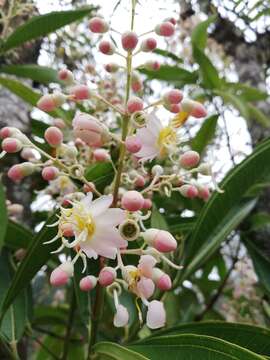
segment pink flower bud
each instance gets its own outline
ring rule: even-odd
[[[141,50],[145,52],[150,52],[156,49],[157,45],[157,41],[153,38],[148,38],[144,40],[143,40],[141,44]]]
[[[150,60],[151,61],[147,61],[144,65],[145,69],[149,70],[150,71],[156,71],[160,69],[160,63],[158,61],[154,61]]]
[[[105,65],[105,70],[110,73],[114,73],[118,71],[119,69],[119,65],[115,63],[110,63]]]
[[[22,145],[21,141],[17,140],[18,139],[10,138],[8,137],[3,140],[1,145],[3,150],[4,151],[8,153],[14,153],[18,152],[22,149]]]
[[[56,127],[52,126],[52,127],[47,128],[45,132],[44,137],[50,146],[55,147],[57,147],[61,145],[63,141],[63,135],[60,129]]]
[[[103,19],[99,17],[93,17],[89,22],[89,29],[94,33],[105,33],[109,30],[109,26],[107,22]]]
[[[155,29],[156,34],[161,36],[168,37],[172,36],[173,35],[175,30],[174,26],[171,22],[167,21],[156,26]]]
[[[72,263],[70,262],[66,262],[59,265],[56,269],[55,268],[51,274],[50,279],[50,284],[53,286],[61,286],[66,284],[71,276],[73,276],[74,268]]]
[[[122,199],[121,204],[123,208],[129,211],[137,211],[141,209],[142,209],[144,203],[144,199],[142,195],[137,191],[131,190],[133,191],[128,191],[123,195]]]
[[[86,292],[91,290],[94,289],[97,283],[97,281],[96,277],[89,275],[84,277],[80,280],[80,281],[79,285],[81,290]]]
[[[155,300],[154,300],[149,303],[148,308],[146,319],[147,326],[151,329],[157,329],[162,327],[165,326],[166,318],[166,314],[163,303],[159,301]]]
[[[43,95],[39,100],[37,103],[37,107],[41,110],[47,112],[53,111],[54,110],[65,102],[66,98],[63,94],[59,93],[54,93],[56,94],[51,94]]]
[[[164,253],[168,252],[175,251],[177,247],[177,242],[173,236],[168,231],[156,229],[148,229],[143,233],[143,237],[146,243],[147,243],[152,246],[159,251]]]
[[[22,170],[20,166],[20,164],[15,164],[17,165],[14,165],[9,169],[7,174],[10,179],[15,182],[17,182],[21,181],[24,177]]]
[[[101,286],[105,287],[111,285],[115,280],[117,275],[115,269],[111,267],[105,267],[100,271],[99,275],[98,280]]]
[[[47,181],[50,181],[55,179],[59,174],[59,169],[54,166],[47,166],[43,168],[42,173],[42,178]]]
[[[153,279],[156,285],[159,289],[163,291],[167,291],[171,289],[172,286],[172,282],[170,277],[161,270],[157,268],[154,268],[153,271]]]
[[[91,182],[87,183],[89,184],[84,184],[83,189],[83,191],[87,193],[87,192],[91,192],[95,191],[95,184]]]
[[[115,327],[123,327],[127,325],[129,320],[129,314],[127,310],[123,305],[119,304],[116,307],[116,314],[115,314],[113,322]]]
[[[88,114],[81,113],[77,115],[74,117],[73,122],[74,135],[78,138],[85,142],[88,145],[94,147],[98,147],[102,146],[104,138],[104,130],[103,128],[97,120],[92,116]]]
[[[185,184],[180,187],[179,190],[182,196],[189,198],[194,198],[198,196],[198,191],[196,187],[192,185]]]
[[[72,237],[74,236],[74,232],[72,224],[68,223],[63,223],[65,224],[61,224],[61,228],[60,229],[63,235],[63,236],[68,237]]]
[[[121,39],[123,49],[127,51],[131,51],[135,49],[137,45],[138,41],[138,37],[136,33],[132,31],[128,31],[124,33],[123,32]]]
[[[199,187],[198,188],[198,197],[204,200],[205,201],[207,201],[208,200],[210,196],[210,192],[208,187],[206,186],[201,186]]]
[[[182,101],[183,97],[183,96],[182,92],[176,89],[174,89],[165,93],[163,97],[164,101],[169,104],[178,104]]]
[[[131,86],[132,90],[136,93],[141,91],[143,86],[141,81],[139,80],[141,79],[132,79]]]
[[[181,111],[181,107],[180,104],[164,104],[164,107],[169,111],[173,113],[178,113]]]
[[[83,85],[76,85],[70,89],[70,93],[73,97],[75,101],[84,100],[86,100],[90,98],[90,91],[88,87],[89,86]]]
[[[114,54],[115,50],[115,46],[114,45],[111,41],[104,40],[99,43],[99,51],[106,55],[110,55]]]
[[[10,137],[12,137],[16,134],[21,133],[17,128],[11,127],[3,127],[2,129],[1,127],[0,134],[0,138],[3,139]]]
[[[141,150],[142,145],[141,140],[135,135],[134,135],[126,138],[125,143],[127,151],[131,152],[132,153],[136,153]]]
[[[148,210],[150,210],[152,207],[152,203],[151,199],[144,199],[143,208],[143,209]]]
[[[189,99],[184,99],[181,104],[181,107],[183,111],[197,118],[205,117],[207,114],[207,112],[204,106],[200,103],[196,101]]]
[[[134,97],[130,99],[127,104],[127,109],[130,114],[140,111],[143,109],[143,102],[140,98],[136,97]]]
[[[74,80],[73,73],[67,69],[63,69],[58,72],[58,76],[59,80],[63,81],[66,85],[70,85],[74,83]]]
[[[193,168],[197,166],[200,160],[200,156],[198,152],[194,151],[188,151],[181,155],[180,160],[180,164],[183,168],[188,169]]]
[[[59,128],[60,129],[64,129],[66,126],[65,121],[60,118],[55,118],[53,121],[53,125]]]
[[[143,187],[145,184],[145,179],[142,175],[138,175],[136,178],[134,183],[136,187]],[[146,199],[145,198],[143,207],[144,209],[145,201],[145,200],[149,200],[150,199]]]
[[[176,25],[177,22],[176,19],[171,17],[172,18],[168,18],[163,21],[167,22],[171,22],[173,25]]]
[[[110,155],[109,155],[107,150],[101,148],[99,149],[94,150],[93,155],[93,156],[95,160],[95,161],[100,162],[104,162],[109,160],[110,159]]]

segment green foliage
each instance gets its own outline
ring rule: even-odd
[[[44,66],[40,66],[35,64],[27,65],[4,65],[0,67],[0,73],[3,73],[17,76],[18,77],[30,79],[37,82],[46,84],[55,83],[61,83],[58,78],[58,74],[57,71],[49,67]]]
[[[103,190],[106,186],[110,184],[113,178],[114,172],[113,167],[112,167],[111,163],[106,162],[104,163],[98,163],[94,165],[89,166],[86,170],[85,172],[85,176],[88,181],[93,182],[96,186],[98,190]]]
[[[211,141],[214,139],[217,125],[218,117],[220,116],[216,115],[212,115],[203,121],[203,122],[200,129],[197,133],[195,137],[191,140],[191,145],[192,149],[202,155],[204,151]]]
[[[192,33],[191,40],[193,47],[195,47],[203,51],[205,49],[207,41],[207,32],[209,25],[216,21],[216,16],[214,15],[212,16],[211,16],[206,20],[198,24],[194,29]]]
[[[231,233],[249,213],[255,205],[255,199],[243,198],[250,188],[257,183],[262,181],[270,174],[270,166],[266,160],[270,155],[270,139],[257,146],[253,153],[233,169],[229,173],[221,183],[221,187],[224,191],[224,193],[215,192],[205,206],[201,212],[194,228],[188,241],[188,255],[186,260],[187,266],[183,277],[187,277],[209,258],[220,245],[223,240]]]
[[[33,236],[33,233],[29,230],[18,223],[15,222],[11,220],[8,220],[7,231],[6,230],[5,241],[4,240],[5,246],[6,246],[13,249],[26,248],[27,248],[31,241]]]
[[[100,342],[95,345],[94,349],[95,353],[99,356],[98,359],[100,360],[104,359],[111,360],[121,360],[123,359],[128,360],[148,360],[149,358],[142,355],[132,350],[130,350],[114,343],[106,342]]]
[[[0,182],[0,230],[1,228],[0,235],[0,250],[3,245],[7,228],[8,221],[7,216],[6,204],[5,201],[6,201],[3,186]]]
[[[195,72],[191,72],[177,66],[166,65],[162,65],[159,70],[155,71],[152,71],[144,69],[139,69],[140,72],[146,75],[147,75],[148,78],[153,79],[157,79],[172,83],[181,86],[181,84],[189,84],[196,83],[197,77],[197,73]]]
[[[90,14],[93,10],[92,6],[76,10],[53,12],[47,14],[33,17],[22,25],[18,27],[2,44],[1,49],[0,47],[1,52],[4,52],[21,45],[28,41],[30,41],[39,37],[47,35],[62,27],[82,18]]]

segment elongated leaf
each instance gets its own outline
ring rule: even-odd
[[[188,83],[193,84],[191,83],[196,83],[197,78],[197,74],[195,72],[191,72],[179,67],[175,66],[166,65],[162,65],[159,70],[155,71],[152,71],[144,69],[139,69],[140,72],[145,74],[151,79],[157,79],[162,80],[173,83]]]
[[[6,51],[15,47],[21,45],[26,42],[37,38],[43,36],[43,37],[56,30],[60,28],[84,17],[90,14],[93,9],[92,7],[88,7],[76,10],[53,12],[47,14],[33,17],[22,25],[17,28],[6,40],[1,47],[1,51]]]
[[[195,360],[202,359],[225,360],[263,360],[263,357],[239,346],[217,338],[203,335],[183,334],[184,335],[154,337],[144,342],[143,346],[139,344],[137,345],[129,346],[129,348],[153,359],[157,360],[167,358],[171,360]]]
[[[216,16],[214,15],[212,16],[211,16],[206,20],[198,24],[194,29],[191,36],[192,45],[195,46],[201,50],[204,50],[207,40],[207,30],[210,24],[214,22],[216,20]]]
[[[99,190],[103,190],[106,186],[110,184],[113,179],[114,173],[112,165],[109,163],[97,163],[99,164],[92,165],[86,169],[85,176],[88,181],[94,182],[94,183]]]
[[[28,293],[26,288],[17,298],[13,303],[7,312],[3,319],[0,329],[0,334],[6,341],[11,342],[16,342],[22,337],[27,320],[28,306]],[[15,272],[12,268],[9,260],[11,256],[7,250],[1,252],[0,259],[0,271],[2,275],[0,283],[0,304],[2,303],[5,294],[10,284],[12,275]]]
[[[255,270],[261,284],[268,294],[270,294],[270,258],[255,245],[249,238],[245,239],[245,244],[251,257]]]
[[[203,54],[205,53],[195,46],[193,46],[193,56],[195,60],[199,65],[200,66],[199,71],[200,72],[203,84],[206,88],[213,89],[218,89],[222,87],[222,82],[220,78],[219,77],[218,71],[215,67],[211,61],[205,54]]]
[[[11,220],[9,220],[5,237],[5,245],[13,249],[23,248],[27,248],[33,237],[33,233],[29,230],[21,225]]]
[[[207,146],[213,139],[215,135],[216,128],[218,119],[218,115],[213,115],[204,120],[204,121],[200,129],[197,133],[195,137],[192,139],[191,144],[192,149],[196,151],[201,154],[202,154],[205,149]]]
[[[2,77],[0,77],[0,84],[19,97],[27,103],[35,107],[38,101],[42,94],[35,91],[32,88],[26,85],[25,85],[18,81],[13,79]],[[66,111],[65,111],[61,109],[55,109],[57,110],[47,113],[53,117],[60,117],[65,120],[69,118]]]
[[[5,201],[6,201],[3,186],[0,181],[0,230],[1,228],[0,235],[0,251],[4,242],[7,226],[8,221],[7,214],[6,206]]]
[[[166,330],[162,330],[156,333],[154,336],[174,335],[185,334],[189,333],[190,334],[206,335],[216,337],[222,339],[250,350],[261,355],[270,355],[270,331],[265,328],[245,324],[222,322],[220,321],[212,322],[205,322],[184,324],[179,326],[176,326]],[[144,340],[143,340],[138,343],[144,343]]]
[[[100,356],[99,359],[104,359],[104,357],[109,360],[121,360],[125,359],[126,360],[150,360],[150,358],[144,356],[132,350],[130,350],[117,344],[108,342],[100,342],[95,345],[94,350],[96,354]]]
[[[59,79],[58,78],[57,71],[49,67],[36,65],[37,64],[25,65],[4,65],[0,67],[0,73],[15,75],[19,77],[30,79],[37,82],[46,84],[51,83],[60,83]]]
[[[227,91],[215,90],[214,93],[215,93],[223,98],[224,102],[227,104],[231,104],[234,108],[238,110],[241,116],[248,120],[250,119],[250,116],[246,101],[240,97],[238,97],[234,94]]]
[[[12,280],[11,284],[3,301],[1,309],[1,319],[11,304],[14,300],[20,293],[24,289],[28,286],[30,282],[43,265],[47,263],[47,262],[51,256],[51,251],[56,250],[59,245],[59,242],[55,242],[51,244],[44,245],[43,243],[53,238],[56,234],[57,228],[55,227],[48,227],[47,225],[51,224],[57,220],[56,216],[52,216],[43,227],[39,233],[35,235],[27,250],[26,255],[20,264]]]
[[[181,63],[184,61],[173,53],[166,50],[160,49],[158,48],[153,51],[153,52],[159,55],[163,56],[167,58],[170,58],[175,61]]]
[[[270,95],[266,92],[258,89],[245,84],[237,83],[226,83],[226,86],[228,86],[231,92],[232,89],[235,93],[235,95],[239,96],[246,101],[253,101],[266,100],[269,96]]]
[[[192,272],[215,251],[226,237],[243,219],[253,208],[255,200],[243,199],[244,196],[253,185],[263,180],[270,175],[270,164],[267,160],[270,155],[270,140],[267,140],[258,146],[251,155],[230,171],[221,184],[222,189],[224,189],[224,193],[215,192],[206,204],[200,214],[196,225],[188,242],[188,247],[187,266],[183,276],[187,276]]]
[[[151,227],[163,230],[168,230],[168,225],[165,218],[158,210],[154,205],[152,212],[151,219]]]
[[[270,126],[270,117],[266,116],[261,110],[254,106],[250,104],[246,105],[248,106],[249,116],[251,120],[253,119],[259,123],[260,124],[264,126],[269,128]]]

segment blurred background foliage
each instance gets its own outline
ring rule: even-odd
[[[156,90],[168,87],[177,87],[205,105],[211,115],[202,123],[191,121],[184,127],[183,138],[189,138],[189,145],[201,154],[205,160],[214,163],[214,173],[225,193],[214,193],[207,204],[200,201],[189,201],[174,193],[170,198],[154,198],[156,208],[150,220],[155,227],[168,229],[177,237],[182,249],[174,258],[184,255],[184,271],[175,275],[174,288],[164,299],[168,317],[168,329],[160,333],[166,335],[197,334],[214,337],[242,346],[266,357],[270,355],[270,334],[253,327],[234,327],[226,322],[244,323],[268,327],[270,322],[270,244],[269,240],[270,218],[269,210],[270,198],[269,186],[270,166],[270,102],[269,98],[270,78],[270,1],[230,0],[223,1],[169,0],[178,28],[174,37],[166,42],[166,50],[156,50],[155,57],[163,63],[159,71],[140,70],[146,93],[154,99],[158,97]],[[21,359],[85,358],[82,345],[88,337],[90,298],[75,291],[75,300],[71,294],[71,286],[66,290],[51,290],[48,285],[48,273],[60,259],[49,254],[53,247],[41,245],[53,232],[43,224],[53,213],[52,201],[45,197],[43,207],[36,199],[45,193],[37,194],[45,185],[38,174],[19,185],[9,184],[3,172],[15,159],[8,156],[1,164],[2,182],[0,189],[0,243],[2,247],[0,262],[1,273],[0,288],[0,299],[2,314],[0,357],[5,360],[19,355]],[[65,64],[83,81],[94,81],[104,93],[109,92],[103,79],[104,72],[96,58],[95,43],[97,39],[89,37],[86,29],[88,20],[98,9],[98,1],[54,1],[51,6],[58,12],[40,15],[40,1],[0,1],[0,126],[9,125],[18,127],[30,135],[42,147],[42,137],[47,126],[60,117],[69,125],[76,108],[66,107],[49,115],[33,109],[43,90],[60,88],[56,72]],[[123,334],[111,327],[111,321],[102,321],[99,339],[120,342],[143,339],[151,333],[145,328],[139,329],[135,314],[128,334]],[[101,180],[102,187],[110,180],[110,169],[104,165],[88,170],[88,180]],[[25,207],[22,217],[9,220],[3,192],[12,203],[20,203]],[[123,354],[112,358],[129,358],[128,349],[104,348],[102,344],[96,348],[102,359],[109,358],[107,352]],[[160,341],[160,355],[152,356],[146,342],[129,347],[156,360],[165,351]],[[129,7],[126,0],[113,1],[112,16],[118,17],[119,7]],[[107,298],[108,304],[104,312],[104,319],[112,319],[112,305]],[[76,300],[78,316],[71,318],[69,304]],[[136,310],[128,294],[123,294],[122,303]],[[257,346],[250,343],[249,334],[253,332],[258,337]],[[107,110],[84,106],[80,110],[88,112]],[[28,249],[22,262],[17,252],[23,249]],[[189,344],[189,338],[182,335],[178,342]],[[236,359],[248,359],[247,354],[236,353]],[[207,320],[221,320],[223,325],[216,326]],[[162,15],[163,1],[156,1]],[[116,75],[114,81],[122,83],[121,75]],[[192,344],[206,339],[190,339]],[[95,271],[95,265],[92,261],[89,268]],[[147,1],[139,1],[139,6],[144,6]]]

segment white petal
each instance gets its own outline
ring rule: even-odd
[[[143,146],[139,152],[135,153],[135,156],[141,158],[153,158],[157,156],[159,152],[159,150],[154,145],[153,147],[147,146]]]
[[[90,206],[89,211],[93,217],[97,217],[108,209],[111,205],[113,200],[113,196],[111,195],[104,195],[93,201]]]
[[[143,277],[138,281],[137,285],[138,295],[143,298],[147,299],[153,295],[155,288],[154,282],[151,279]]]
[[[151,131],[147,128],[144,128],[137,130],[137,137],[139,138],[143,145],[145,145],[154,146],[157,141],[157,136],[153,135]]]
[[[153,268],[156,264],[157,262],[155,258],[153,256],[149,255],[142,255],[140,258],[138,267],[141,271],[144,276],[150,278],[152,277]]]
[[[166,321],[166,315],[163,303],[159,301],[155,300],[154,300],[149,303],[148,308],[146,319],[147,325],[150,329],[157,329],[164,326]]]
[[[99,226],[105,227],[111,227],[116,226],[123,222],[125,219],[125,211],[121,209],[113,208],[107,210],[99,216],[96,220],[96,225]]]
[[[79,202],[81,203],[87,208],[85,209],[89,209],[92,203],[92,200],[93,196],[92,192],[90,192]]]
[[[153,112],[149,115],[149,119],[147,125],[147,129],[149,129],[153,135],[157,138],[161,129],[162,129],[162,125],[160,120]]]
[[[116,309],[116,314],[115,314],[113,322],[115,327],[123,327],[127,325],[129,320],[129,315],[127,309],[123,305],[119,304]]]

